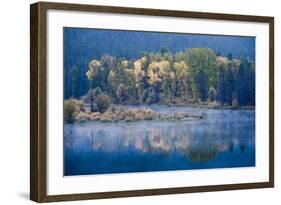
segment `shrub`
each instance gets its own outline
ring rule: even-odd
[[[102,116],[100,119],[101,122],[112,122],[112,118],[111,120],[110,118],[106,116]]]
[[[76,101],[72,99],[68,100],[65,100],[64,103],[64,121],[67,123],[73,123],[75,119],[75,117],[77,113],[78,108],[77,105]]]
[[[110,98],[106,95],[104,94],[100,94],[102,95],[97,96],[95,100],[95,102],[97,106],[97,108],[100,113],[104,113],[109,107],[111,103],[111,102]]]
[[[83,122],[91,119],[89,114],[88,114],[84,112],[80,112],[75,116],[75,120],[77,120],[79,122]]]
[[[94,112],[90,114],[90,120],[97,121],[99,121],[101,117],[101,114],[98,112]]]
[[[76,106],[77,111],[79,111],[84,112],[85,110],[83,100],[72,99],[73,102]]]

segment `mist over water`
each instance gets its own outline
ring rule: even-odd
[[[165,106],[156,105],[154,106],[140,106],[143,107],[148,107],[159,113],[165,113],[186,112],[192,115],[203,115],[203,120],[183,121],[157,122],[153,121],[104,123],[96,122],[65,124],[64,129],[64,176],[77,175],[121,173],[155,171],[184,170],[197,169],[242,167],[246,167],[255,166],[255,110],[229,110],[207,109],[191,108],[187,107]]]

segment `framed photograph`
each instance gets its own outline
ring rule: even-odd
[[[40,2],[31,5],[30,32],[30,61],[31,65],[30,110],[31,131],[30,146],[30,198],[36,202],[43,202],[184,193],[274,187],[274,17],[164,10]]]

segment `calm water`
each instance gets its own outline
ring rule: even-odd
[[[217,110],[180,107],[150,106],[155,111],[163,113],[176,112],[187,112],[191,114],[198,114],[203,115],[204,119],[195,121],[156,122],[148,121],[124,123],[126,122],[110,123],[90,122],[84,123],[66,124],[64,130],[64,176],[75,175],[98,174],[133,172],[157,171],[178,170],[236,167],[240,167],[255,166],[255,111],[245,110]]]

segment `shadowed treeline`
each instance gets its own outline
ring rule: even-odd
[[[70,28],[64,28],[64,87],[65,99],[72,97],[77,98],[89,94],[89,78],[85,75],[88,70],[95,73],[90,83],[93,89],[98,88],[103,92],[111,97],[113,103],[155,103],[181,97],[178,101],[204,101],[208,100],[230,105],[254,105],[254,81],[255,67],[254,63],[255,49],[255,38],[251,37],[179,34],[172,34],[152,32],[139,32]]]

